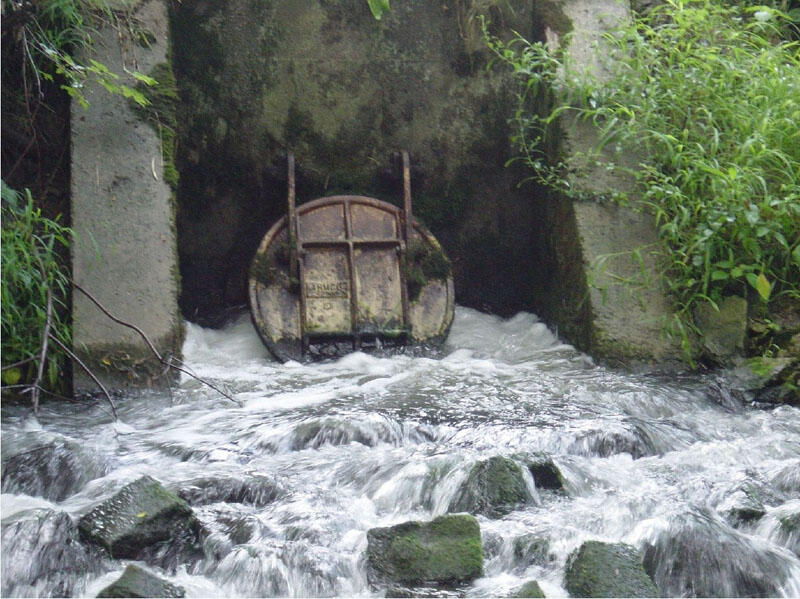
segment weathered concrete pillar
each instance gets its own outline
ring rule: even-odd
[[[73,248],[73,276],[76,282],[97,298],[114,316],[140,327],[163,355],[180,352],[182,324],[177,305],[178,277],[174,193],[164,178],[162,144],[165,137],[133,108],[127,98],[109,93],[93,82],[83,90],[89,106],[85,109],[73,101],[72,114],[72,224],[77,238]],[[164,384],[163,368],[137,333],[112,321],[79,291],[73,293],[73,347],[78,356],[111,388],[142,387]],[[129,72],[151,73],[168,61],[168,26],[165,0],[130,1],[118,0],[111,7],[125,12],[129,27],[105,27],[96,34],[93,57],[119,76],[118,82],[133,87],[136,82]],[[74,391],[98,390],[75,364]]]
[[[572,255],[558,262],[554,294],[566,304],[553,311],[555,321],[592,355],[606,361],[628,365],[639,362],[664,365],[681,358],[680,340],[664,336],[665,327],[672,314],[668,297],[657,275],[656,253],[664,249],[658,239],[651,214],[599,200],[610,197],[616,192],[633,192],[633,183],[584,158],[598,143],[597,131],[588,122],[563,122],[565,136],[564,147],[571,174],[570,186],[583,199],[575,201],[561,199],[553,208],[553,222],[561,222],[552,242],[561,251],[573,245]],[[562,0],[557,4],[573,26],[566,49],[575,69],[585,68],[600,79],[604,74],[597,45],[603,35],[631,17],[629,0]],[[635,166],[639,161],[635,147],[618,154],[604,156],[610,162]],[[547,36],[549,43],[563,43],[556,32],[549,31]]]

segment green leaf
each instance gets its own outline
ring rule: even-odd
[[[718,270],[712,271],[710,280],[715,281],[722,280],[726,280],[729,278],[729,274],[726,272]]]
[[[146,85],[151,86],[157,85],[157,80],[153,78],[143,74],[136,71],[130,72],[134,78],[139,81]]]
[[[388,11],[390,9],[389,0],[366,0],[373,15],[376,20],[380,20],[382,17],[384,12]]]
[[[795,264],[799,267],[800,267],[800,245],[799,245],[794,248],[794,249],[792,253],[792,258]]]
[[[763,273],[760,273],[756,279],[754,286],[756,290],[759,294],[762,300],[766,301],[769,299],[771,291],[771,284]]]
[[[18,383],[21,378],[21,371],[17,368],[9,368],[9,369],[2,371],[2,382],[8,385],[14,385]]]

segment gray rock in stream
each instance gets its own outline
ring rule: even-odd
[[[464,514],[441,516],[429,522],[412,521],[386,528],[372,528],[367,533],[367,552],[368,578],[372,584],[396,583],[409,587],[442,584],[454,584],[472,580],[482,575],[483,560],[482,556],[480,530],[474,517]]]
[[[645,568],[656,583],[664,596],[683,597],[752,597],[777,596],[794,564],[789,557],[733,529],[711,511],[688,511],[672,518],[663,530],[653,535],[643,548]]]
[[[586,541],[568,557],[565,573],[565,587],[572,597],[659,597],[658,590],[642,565],[642,556],[635,547],[621,543],[607,543],[596,541]]]
[[[125,486],[115,495],[94,508],[79,520],[79,529],[84,538],[104,548],[115,558],[145,559],[150,563],[156,563],[165,567],[173,567],[180,552],[194,553],[197,549],[199,525],[192,510],[188,504],[151,477],[145,476]]]
[[[2,492],[40,496],[52,501],[62,501],[80,490],[91,480],[105,475],[108,469],[106,464],[100,457],[85,450],[74,442],[62,441],[55,441],[11,456],[3,461],[2,476]]]
[[[525,583],[510,595],[513,598],[519,598],[540,599],[545,598],[545,595],[541,588],[536,580],[532,580]]]
[[[96,553],[80,543],[76,525],[66,513],[40,509],[15,515],[3,521],[2,530],[2,584],[0,593],[1,597],[37,596],[68,597],[80,592],[76,585],[84,575],[97,573],[101,570],[102,562],[99,549]]]
[[[551,456],[545,453],[537,453],[523,459],[534,480],[537,489],[545,489],[563,491],[565,487],[565,480],[563,475]]]
[[[284,495],[284,491],[275,480],[262,476],[254,476],[243,479],[239,479],[232,477],[212,477],[197,479],[185,484],[178,491],[178,496],[193,506],[198,506],[221,502],[230,503],[237,503],[259,507],[267,505]]]
[[[184,587],[177,586],[134,564],[130,564],[126,568],[121,577],[98,593],[97,597],[110,598],[181,598],[186,596]]]
[[[448,512],[467,512],[475,515],[481,514],[491,518],[499,518],[520,506],[531,502],[533,498],[525,482],[522,470],[518,464],[507,458],[495,456],[487,460],[476,463],[471,469],[466,479],[457,490],[448,507]]]

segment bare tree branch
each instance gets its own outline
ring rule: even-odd
[[[36,378],[32,384],[31,398],[34,414],[38,414],[40,385],[43,376],[44,368],[48,347],[48,343],[50,335],[52,312],[52,294],[51,289],[47,286],[47,296],[46,318],[45,325],[43,330],[42,339]],[[44,276],[44,271],[41,272]]]
[[[78,364],[97,385],[105,396],[111,408],[115,420],[117,420],[117,416],[116,409],[110,395],[104,386],[94,374],[76,355],[51,333],[50,338],[69,356]]]
[[[140,335],[159,362],[168,368],[172,368],[193,378],[203,384],[216,391],[224,397],[241,407],[241,402],[240,402],[211,383],[199,377],[186,369],[172,363],[172,357],[168,360],[161,355],[142,329],[135,325],[120,319],[109,312],[107,308],[89,292],[74,281],[71,281],[73,286],[82,293],[99,309],[111,320],[136,332]]]

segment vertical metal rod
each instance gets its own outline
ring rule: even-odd
[[[402,313],[404,329],[410,327],[409,301],[407,287],[407,277],[406,277],[408,254],[407,249],[411,231],[411,204],[410,173],[409,156],[407,151],[402,150],[403,200],[403,209],[401,213],[401,237],[399,262],[400,272]]]
[[[403,149],[402,154],[403,184],[403,203],[404,231],[403,233],[405,241],[408,242],[411,224],[412,213],[411,196],[409,153]]]
[[[357,320],[358,316],[357,303],[355,261],[353,239],[353,233],[351,209],[351,204],[349,200],[344,200],[343,205],[345,221],[345,235],[347,242],[347,262],[349,274],[350,296],[351,338],[353,350],[359,350],[361,344],[358,324]]]
[[[299,257],[300,244],[298,234],[298,224],[296,208],[295,171],[295,161],[294,156],[290,151],[287,155],[287,227],[289,242],[289,276],[298,282],[299,290],[299,313],[301,348],[301,354],[305,354],[307,349],[306,324],[306,303],[304,279]]]

